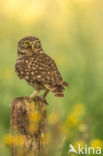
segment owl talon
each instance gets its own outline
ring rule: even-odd
[[[40,91],[41,90],[37,90],[35,91],[34,91],[32,95],[30,95],[29,99],[30,97],[30,101],[34,100],[36,96],[37,96]]]
[[[40,96],[40,99],[44,102],[46,102],[44,103],[48,105],[48,103],[46,100],[46,97],[49,92],[50,91],[46,89],[46,90],[43,95]]]
[[[44,96],[42,94],[40,97],[40,100],[44,102],[44,103],[48,105],[48,103]]]

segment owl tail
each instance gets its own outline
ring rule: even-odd
[[[61,85],[59,85],[53,90],[52,91],[56,97],[64,97],[64,93],[63,92],[65,88],[63,87],[68,87],[69,86],[67,82],[63,81],[62,81]]]
[[[62,82],[62,87],[61,85],[59,86],[58,87],[58,93],[57,91],[54,95],[58,97],[64,97],[64,93],[63,92],[65,88],[63,87],[68,87],[69,85],[67,82],[63,81]],[[54,91],[55,91],[55,90],[54,89]]]
[[[52,93],[53,91],[54,96],[59,97],[64,97],[64,92],[63,94],[64,88],[62,85],[52,86],[49,85],[48,88]]]
[[[54,94],[54,96],[59,97],[64,97],[64,92],[63,94],[64,88],[64,87],[60,85],[57,86],[57,87],[52,90],[52,91]]]
[[[68,87],[69,86],[67,82],[63,81],[59,84],[55,85],[55,86],[50,84],[45,86],[45,87],[51,91],[52,93],[53,91],[54,96],[59,97],[64,97],[64,93],[63,93],[65,88],[63,87]]]
[[[70,86],[69,85],[67,82],[63,81],[62,80],[62,85],[66,87]]]

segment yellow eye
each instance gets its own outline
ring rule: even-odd
[[[40,44],[39,40],[38,42],[37,40],[35,43],[36,46],[39,46]]]
[[[29,43],[30,42],[27,41],[23,42],[23,45],[26,47],[30,46],[29,45]]]

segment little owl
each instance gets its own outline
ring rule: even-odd
[[[18,58],[16,61],[15,70],[20,79],[23,79],[27,81],[29,85],[30,85],[37,90],[30,96],[30,99],[34,99],[41,90],[45,90],[44,94],[42,96],[44,99],[50,90],[53,94],[57,97],[64,97],[63,90],[64,92],[64,87],[67,87],[68,85],[69,84],[64,81],[63,81],[62,77],[53,59],[44,52],[42,48],[40,40],[38,38],[31,36],[29,36],[22,39],[18,42],[17,50],[18,54]]]

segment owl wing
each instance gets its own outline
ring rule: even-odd
[[[58,70],[56,65],[53,59],[44,53],[40,54],[36,57],[37,58],[33,60],[33,57],[32,59],[31,68],[32,68],[31,72],[33,72],[30,74],[34,74],[34,77],[32,77],[34,80],[39,81],[42,83],[47,84],[51,84],[51,83],[55,85],[61,83],[62,80],[63,82],[62,77],[59,71]]]
[[[24,69],[23,64],[24,60],[23,62],[23,57],[20,56],[16,61],[15,67],[15,71],[21,80],[22,79],[24,78]]]
[[[39,81],[39,82],[47,84],[48,83],[56,84],[62,81],[62,79],[61,75],[58,70],[56,65],[53,59],[44,53],[40,53],[42,54],[35,55],[32,57],[24,56],[20,56],[16,61],[15,70],[17,74],[21,79],[24,79],[29,80],[27,79],[34,81]]]
[[[35,80],[39,82],[43,85],[49,90],[53,92],[55,96],[60,97],[64,97],[64,92],[63,94],[64,88],[65,87],[69,86],[68,85],[68,83],[64,82],[60,73],[56,65],[56,64],[52,58],[44,53],[41,54],[37,56],[39,57],[36,58],[35,63],[31,64],[34,65],[31,67],[35,66],[36,67],[36,71],[34,71],[34,73],[37,72],[37,75],[33,74],[35,75],[34,78]]]

